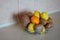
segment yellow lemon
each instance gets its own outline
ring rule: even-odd
[[[37,10],[34,11],[34,16],[38,16],[36,17],[40,18],[40,12]]]
[[[34,28],[34,24],[32,23],[31,22],[28,26],[28,32],[33,33],[35,32]]]
[[[42,19],[47,20],[48,20],[49,17],[48,16],[47,12],[42,12],[41,17]]]

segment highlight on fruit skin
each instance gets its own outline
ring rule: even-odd
[[[30,33],[34,33],[35,32],[34,28],[34,24],[32,23],[31,22],[28,26],[28,32]]]
[[[32,16],[31,18],[31,22],[34,24],[39,24],[39,18],[35,16]]]
[[[33,15],[38,17],[39,19],[40,17],[40,12],[37,10],[35,10]]]
[[[41,18],[45,20],[48,20],[49,16],[48,16],[47,12],[42,12],[41,14]]]

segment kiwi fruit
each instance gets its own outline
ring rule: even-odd
[[[49,16],[49,18],[46,24],[45,25],[46,30],[51,29],[49,28],[53,27],[53,23],[51,18]]]
[[[35,29],[36,33],[38,33],[42,32],[43,29],[43,25],[39,24],[40,25],[35,25]]]
[[[24,29],[25,29],[28,23],[30,23],[30,20],[28,16],[26,15],[21,15],[19,18],[21,24]]]
[[[19,15],[19,16],[22,15],[28,15],[26,16],[30,17],[34,14],[32,12],[28,11],[22,11],[24,12],[20,12]]]
[[[47,23],[47,21],[42,19],[41,18],[41,23],[42,25],[46,25]]]

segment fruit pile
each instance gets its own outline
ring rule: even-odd
[[[28,32],[34,34],[34,33],[43,34],[47,32],[45,31],[47,31],[51,28],[53,23],[52,24],[52,19],[48,16],[47,12],[44,12],[40,13],[39,11],[35,10],[34,13],[30,12],[26,11],[28,12],[24,12],[20,13],[19,18],[19,20],[23,28],[24,29]]]

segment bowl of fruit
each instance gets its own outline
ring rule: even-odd
[[[26,31],[29,33],[34,34],[43,34],[47,32],[51,27],[52,29],[53,23],[51,16],[50,18],[47,12],[41,12],[41,13],[37,10],[36,10],[33,12],[25,11],[20,13],[19,17],[19,21],[22,26],[21,27]]]

